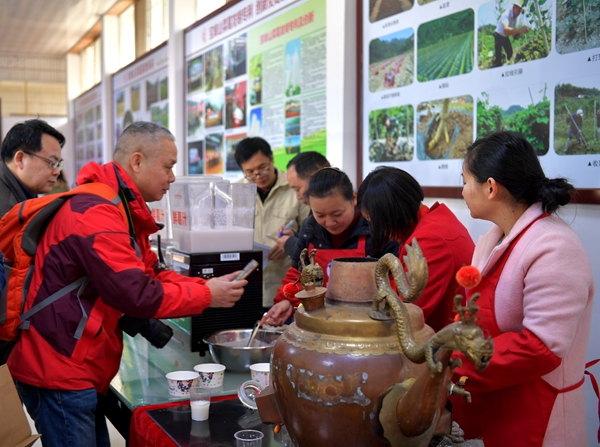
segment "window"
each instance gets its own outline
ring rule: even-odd
[[[94,42],[89,45],[80,52],[81,61],[80,65],[81,75],[81,83],[82,91],[86,91],[101,81],[101,40],[99,36]]]
[[[132,5],[119,15],[118,21],[119,37],[119,66],[124,67],[135,60],[135,14],[134,5]]]
[[[169,5],[167,0],[146,0],[146,52],[158,46],[168,39],[169,31],[169,22],[168,7]]]

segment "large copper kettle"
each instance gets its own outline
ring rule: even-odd
[[[427,446],[434,434],[449,432],[451,421],[444,408],[450,389],[456,394],[469,395],[460,385],[451,383],[452,372],[457,362],[450,359],[453,350],[461,351],[481,369],[486,367],[493,352],[493,344],[473,321],[476,309],[472,301],[467,309],[460,306],[460,296],[454,301],[462,320],[446,327],[436,334],[424,321],[422,310],[415,305],[402,302],[390,286],[390,273],[404,301],[414,301],[419,297],[427,281],[427,265],[415,239],[404,259],[407,273],[394,255],[386,255],[378,261],[365,258],[337,259],[332,262],[327,290],[312,281],[319,276],[319,267],[314,265],[305,266],[302,276],[304,290],[295,295],[305,303],[297,309],[295,320],[278,340],[272,352],[271,367],[272,385],[257,397],[257,403],[263,422],[284,423],[294,443],[301,447],[328,446]]]

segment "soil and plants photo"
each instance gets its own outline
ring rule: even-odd
[[[414,30],[409,28],[398,32],[372,40],[369,46],[369,90],[373,92],[408,85],[413,83],[414,70]]]
[[[413,159],[414,147],[414,108],[411,104],[371,111],[369,115],[369,161],[374,162],[408,161]]]
[[[556,31],[556,49],[558,53],[564,54],[596,48],[600,47],[600,2],[597,0],[559,0],[557,4]]]
[[[369,0],[369,19],[371,23],[378,21],[399,13],[409,10],[413,7],[414,0]]]
[[[417,78],[419,82],[424,82],[463,74],[471,72],[473,68],[474,48],[474,9],[467,9],[420,25],[417,32]]]
[[[481,97],[477,99],[477,136],[481,137],[493,132],[504,130],[519,132],[532,144],[538,156],[545,155],[548,151],[550,143],[550,101],[547,95],[548,89],[547,84],[531,87],[519,87],[482,92]]]
[[[467,147],[473,142],[473,98],[468,95],[421,102],[417,107],[417,157],[421,160],[450,159],[464,158]]]
[[[205,91],[210,91],[219,88],[223,86],[223,46],[221,45],[209,51],[204,55],[205,83]]]
[[[489,2],[482,4],[478,11],[477,37],[478,41],[478,67],[483,70],[491,68],[545,58],[550,54],[552,43],[552,20],[553,0],[494,0]]]
[[[576,82],[557,85],[555,89],[554,122],[554,150],[558,155],[600,154],[600,77],[579,78]]]

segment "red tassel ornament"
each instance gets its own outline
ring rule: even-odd
[[[296,293],[300,292],[301,291],[301,287],[300,283],[295,284],[293,283],[289,283],[285,285],[284,284],[283,291],[284,297],[288,300],[289,300],[295,297]]]
[[[473,266],[462,266],[456,274],[456,279],[459,285],[467,289],[472,289],[476,287],[481,281],[481,274],[477,268]]]

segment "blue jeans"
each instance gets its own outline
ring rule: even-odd
[[[34,421],[38,433],[42,434],[41,440],[44,447],[111,447],[104,413],[99,406],[99,397],[95,389],[72,391],[40,388],[16,381],[17,390],[31,417]]]

